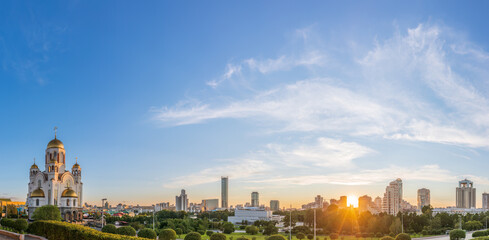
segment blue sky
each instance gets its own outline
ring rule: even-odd
[[[230,204],[249,202],[251,191],[259,191],[262,204],[276,198],[285,206],[308,203],[319,193],[327,199],[347,195],[381,196],[388,182],[398,177],[404,180],[404,197],[415,205],[416,189],[423,187],[430,188],[434,206],[454,205],[457,180],[466,177],[474,180],[478,195],[477,204],[481,207],[481,193],[489,189],[487,173],[489,140],[489,60],[487,2],[423,1],[330,2],[322,1],[204,1],[148,1],[143,4],[127,1],[24,1],[1,1],[0,6],[0,164],[0,195],[24,199],[27,193],[28,171],[33,158],[42,159],[46,145],[53,137],[53,126],[59,126],[58,136],[65,144],[69,165],[77,156],[83,170],[85,201],[96,204],[106,196],[113,205],[120,202],[147,204],[173,200],[182,187],[186,189],[191,202],[220,197],[220,175],[230,176]]]

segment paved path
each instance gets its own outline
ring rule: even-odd
[[[4,236],[0,235],[0,240],[12,240],[14,239],[6,236]]]

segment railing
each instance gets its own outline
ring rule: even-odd
[[[20,234],[7,231],[3,230],[0,230],[0,236],[4,236],[14,240],[47,240],[46,238],[34,235],[28,234]]]

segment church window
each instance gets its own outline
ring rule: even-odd
[[[76,199],[74,199],[73,202],[73,206],[76,206]]]
[[[66,204],[68,206],[70,206],[70,203],[68,198]]]
[[[39,199],[36,199],[36,206],[39,206]]]

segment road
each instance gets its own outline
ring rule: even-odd
[[[424,237],[418,238],[413,238],[413,240],[450,240],[449,235],[439,235],[437,236]],[[472,237],[472,233],[475,231],[469,231],[471,232],[466,232],[466,236],[465,240],[473,239]]]

